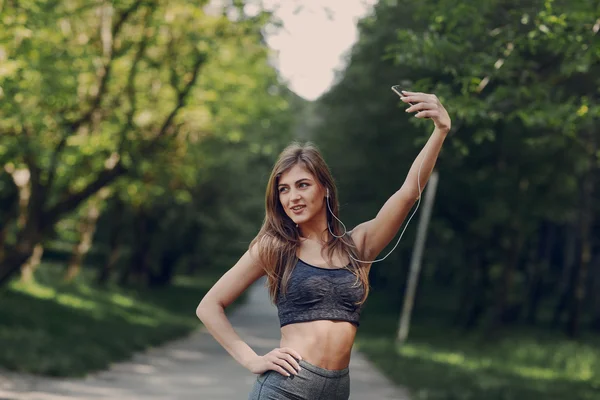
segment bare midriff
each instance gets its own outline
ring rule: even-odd
[[[333,370],[339,370],[348,367],[350,360],[351,352],[357,330],[356,326],[349,322],[343,321],[319,320],[314,321],[295,323],[283,326],[281,329],[281,339],[280,346],[294,349],[302,356],[303,360],[322,368]]]

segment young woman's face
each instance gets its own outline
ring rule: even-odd
[[[279,194],[279,199],[284,210],[294,223],[299,224],[306,222],[323,210],[325,191],[316,178],[300,164],[297,164],[282,174],[279,180],[277,189]]]

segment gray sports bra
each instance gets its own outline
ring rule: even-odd
[[[319,320],[333,320],[348,321],[359,327],[359,321],[361,306],[354,304],[362,299],[365,291],[360,282],[355,285],[356,277],[352,272],[344,268],[330,269],[313,266],[299,259],[290,277],[286,294],[282,296],[281,291],[277,296],[276,302],[281,327],[292,323]]]

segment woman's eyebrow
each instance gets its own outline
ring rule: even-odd
[[[297,184],[301,182],[306,180],[309,181],[310,181],[310,178],[302,178],[298,180],[294,183]],[[278,187],[282,186],[286,186],[288,185],[284,183],[280,183],[278,186]]]

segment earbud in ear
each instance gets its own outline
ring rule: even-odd
[[[329,190],[330,189],[326,188],[326,197],[329,198]]]

